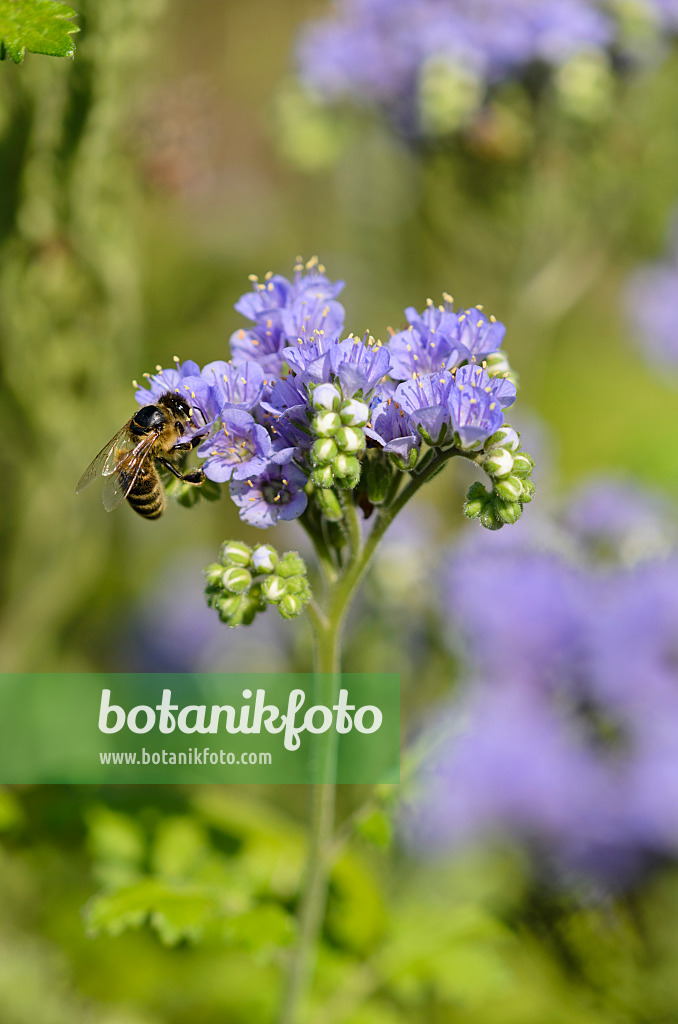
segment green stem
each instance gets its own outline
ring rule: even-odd
[[[348,611],[380,541],[395,516],[429,479],[452,457],[457,454],[476,461],[475,455],[454,448],[434,454],[421,470],[412,474],[408,483],[389,506],[383,506],[379,511],[373,528],[364,545],[358,513],[351,496],[347,494],[344,500],[345,523],[352,556],[343,573],[331,587],[325,612],[315,605],[309,607],[314,634],[315,666],[316,677],[322,690],[321,702],[331,707],[336,701],[340,682],[342,634]],[[325,910],[332,857],[336,785],[336,734],[329,734],[334,741],[326,744],[323,750],[319,777],[325,780],[312,786],[308,856],[299,916],[299,933],[278,1024],[296,1024],[305,1011],[313,975],[316,952]]]

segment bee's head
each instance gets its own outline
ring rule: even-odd
[[[190,419],[191,413],[191,408],[188,402],[180,395],[175,392],[167,392],[159,397],[156,404],[172,416],[178,416],[186,420]]]

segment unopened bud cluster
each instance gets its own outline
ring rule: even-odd
[[[258,613],[265,610],[267,605],[276,605],[284,618],[294,618],[300,614],[311,597],[304,560],[294,551],[287,552],[281,557],[272,545],[266,544],[253,547],[239,541],[227,541],[222,547],[219,560],[205,568],[207,599],[209,606],[215,609],[223,622],[230,626],[249,625]]]
[[[492,482],[491,492],[480,481],[469,487],[463,513],[470,518],[479,519],[483,526],[492,530],[500,529],[503,525],[516,523],[523,513],[523,504],[531,502],[535,489],[530,477],[534,466],[533,458],[521,448],[519,433],[506,423],[485,444],[482,466]]]
[[[358,457],[365,449],[366,443],[364,428],[368,422],[369,412],[367,404],[356,398],[344,399],[339,389],[330,383],[323,383],[314,388],[311,399],[314,414],[310,424],[315,439],[311,451],[312,470],[311,479],[315,487],[319,502],[327,518],[334,522],[341,517],[341,510],[337,496],[331,489],[335,486],[349,490],[355,489],[360,479],[361,463]]]

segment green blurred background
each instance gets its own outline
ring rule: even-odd
[[[253,538],[227,499],[186,509],[173,504],[159,523],[142,522],[124,507],[108,516],[94,487],[76,499],[74,483],[95,453],[135,410],[131,380],[176,356],[204,362],[227,357],[228,336],[243,323],[232,307],[254,273],[290,273],[296,255],[321,257],[331,278],[346,280],[347,329],[381,335],[403,324],[403,309],[450,290],[460,305],[482,304],[508,326],[506,347],[521,378],[518,424],[539,448],[545,506],[590,474],[620,471],[674,495],[678,487],[678,446],[673,442],[678,375],[653,371],[633,342],[623,306],[628,272],[661,252],[678,187],[678,58],[617,84],[611,105],[598,119],[563,115],[548,96],[536,112],[511,88],[497,99],[495,135],[481,144],[439,143],[412,149],[374,118],[305,107],[291,73],[294,34],[319,3],[248,0],[195,5],[184,0],[83,0],[75,62],[29,56],[23,66],[0,65],[0,390],[3,408],[0,665],[2,671],[306,668],[309,640],[304,623],[259,622],[250,630],[227,631],[202,605],[200,571],[226,536]],[[269,1021],[276,1003],[303,858],[303,790],[44,787],[1,794],[0,1019],[8,1024],[166,1024]],[[416,865],[390,846],[388,813],[347,787],[339,800],[346,848],[333,873],[328,921],[320,954],[315,1020],[391,1024],[404,1021],[515,1024],[678,1021],[677,883],[665,872],[641,894],[652,951],[638,938],[633,901],[594,911],[556,901],[544,905],[515,851],[485,853],[447,863]],[[396,592],[385,561],[369,586],[347,651],[347,667],[402,671],[406,714],[413,716],[452,684],[455,666],[441,647],[417,567]],[[462,524],[463,469],[439,477],[420,516],[432,538],[452,539]],[[302,543],[292,524],[278,539],[282,548]]]

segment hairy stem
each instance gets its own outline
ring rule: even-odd
[[[331,707],[337,700],[340,683],[342,634],[348,611],[381,539],[395,516],[429,479],[437,473],[451,457],[458,455],[475,460],[475,455],[453,448],[433,453],[397,495],[394,487],[392,502],[379,510],[373,527],[364,545],[358,513],[351,494],[342,495],[346,528],[350,549],[350,558],[343,572],[330,586],[325,610],[314,605],[310,608],[314,637],[315,667],[318,703]],[[305,1009],[312,981],[318,942],[324,917],[334,844],[333,840],[337,763],[336,732],[326,733],[327,741],[321,748],[320,762],[316,767],[318,781],[312,785],[308,856],[299,914],[299,936],[292,958],[279,1024],[297,1024]]]

